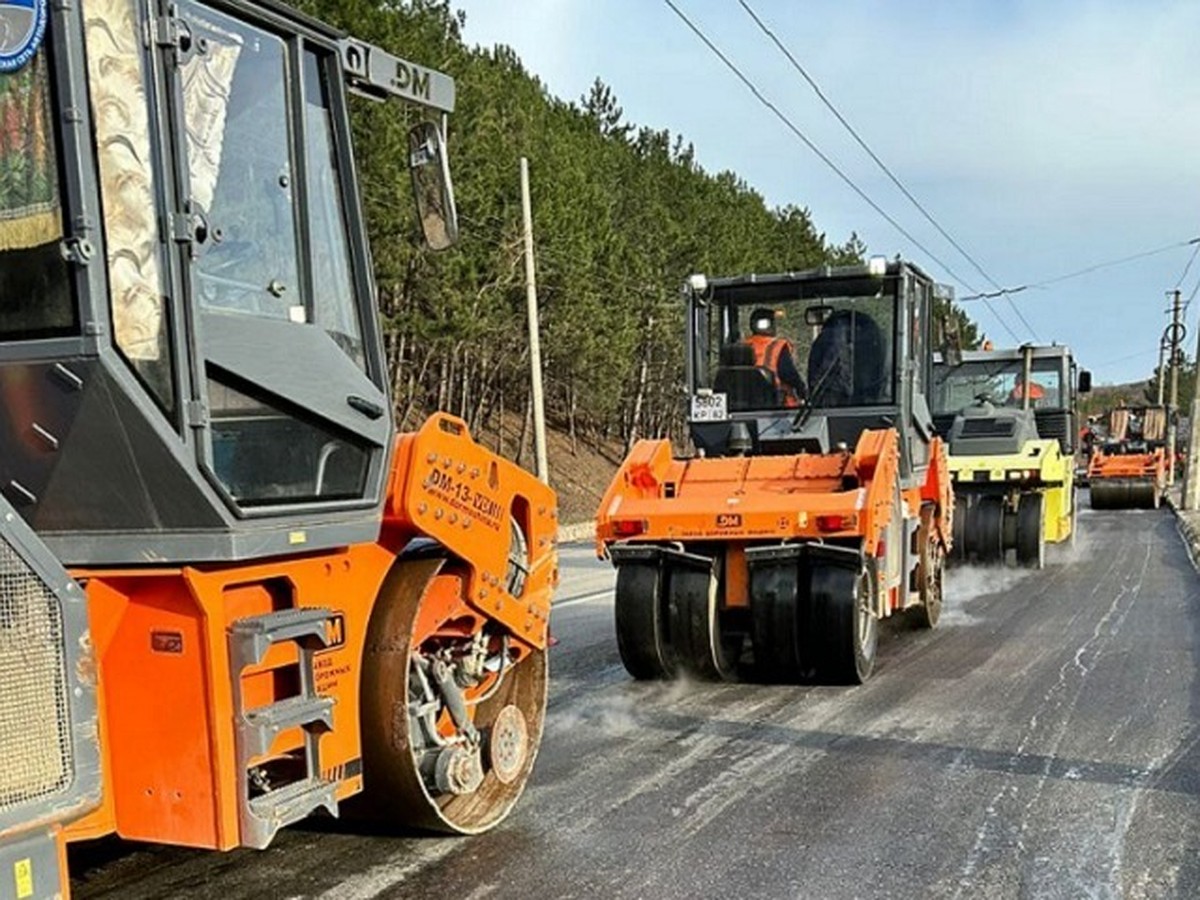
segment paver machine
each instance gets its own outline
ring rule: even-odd
[[[1120,406],[1110,411],[1105,436],[1095,443],[1088,467],[1091,506],[1096,509],[1158,508],[1167,485],[1168,465],[1167,448],[1167,430],[1170,426],[1167,408],[1161,406]]]
[[[620,659],[636,679],[668,678],[683,672],[709,679],[732,679],[752,660],[758,676],[778,681],[863,682],[873,673],[880,619],[908,610],[923,627],[934,627],[940,615],[944,558],[951,544],[952,496],[943,441],[934,432],[926,395],[931,378],[930,321],[933,281],[912,263],[874,258],[866,265],[714,279],[693,275],[685,289],[692,456],[675,455],[668,440],[641,440],[634,446],[602,499],[597,518],[597,549],[617,566],[615,620]],[[775,333],[764,334],[758,323],[770,319]]]
[[[1078,448],[1078,395],[1090,390],[1091,373],[1079,371],[1069,348],[1059,345],[1042,346],[1026,345],[1019,348],[968,350],[935,361],[933,400],[934,425],[948,441],[950,470],[956,500],[955,539],[951,561],[1005,562],[1011,554],[1019,566],[1043,568],[1047,544],[1071,540],[1076,530],[1075,454]]]
[[[473,442],[460,419],[436,413],[415,433],[396,435],[350,140],[347,88],[381,99],[396,96],[442,117],[455,105],[452,79],[348,37],[271,0],[183,0],[161,5],[131,0],[33,1],[0,11],[0,312],[0,898],[65,896],[64,842],[105,835],[205,848],[265,847],[279,828],[317,811],[343,811],[455,833],[480,833],[502,820],[523,790],[540,740],[546,699],[548,611],[556,575],[556,497],[547,486]],[[415,124],[406,147],[425,236],[435,249],[450,244],[456,231],[441,126]]]

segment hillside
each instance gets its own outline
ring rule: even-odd
[[[560,523],[568,525],[592,521],[603,494],[615,473],[624,454],[624,446],[619,442],[599,439],[577,440],[574,445],[566,432],[548,426],[548,457],[551,484],[558,493]],[[536,467],[531,442],[522,457],[518,458],[522,422],[520,415],[510,414],[503,417],[503,429],[489,428],[475,434],[476,440],[531,471]]]
[[[1146,393],[1148,382],[1144,380],[1113,385],[1095,385],[1090,393],[1080,397],[1080,408],[1083,415],[1099,414],[1123,403],[1132,404],[1146,403],[1147,398]]]

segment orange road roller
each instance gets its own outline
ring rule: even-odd
[[[686,287],[691,455],[676,454],[667,440],[640,440],[631,450],[602,500],[597,516],[597,550],[616,565],[615,626],[620,657],[630,674],[642,680],[688,675],[706,679],[761,678],[773,681],[864,682],[875,665],[880,620],[904,612],[925,628],[936,625],[941,611],[944,563],[951,544],[953,503],[945,446],[935,434],[926,395],[932,365],[930,314],[935,285],[916,265],[877,258],[864,265],[716,279],[692,275]]]
[[[1171,427],[1166,408],[1159,406],[1122,406],[1110,411],[1106,437],[1095,443],[1088,467],[1091,506],[1095,509],[1155,509],[1159,507],[1167,485],[1168,460],[1166,453],[1167,428]]]

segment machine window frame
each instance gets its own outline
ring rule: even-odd
[[[813,281],[797,280],[763,281],[719,287],[710,301],[719,311],[714,329],[710,330],[706,347],[696,347],[693,368],[691,390],[710,387],[720,370],[720,348],[746,338],[741,323],[756,306],[776,307],[786,303],[800,308],[817,300],[882,300],[890,309],[890,322],[881,322],[873,314],[872,319],[884,344],[886,370],[879,384],[882,396],[861,402],[815,405],[826,414],[837,415],[891,407],[900,404],[904,373],[899,371],[899,341],[906,339],[899,321],[902,315],[904,280],[896,275],[878,279],[867,276],[849,276],[842,279]],[[810,398],[814,388],[808,382],[808,366],[811,343],[800,353],[800,342],[793,340],[799,359],[794,360]],[[761,409],[743,411],[748,414],[780,412],[786,407],[768,406]],[[702,359],[708,362],[707,379],[701,378]],[[865,288],[875,286],[874,293]]]
[[[211,11],[234,20],[242,29],[257,30],[283,43],[289,172],[292,180],[291,210],[296,230],[297,288],[303,295],[305,320],[235,313],[205,304],[197,291],[197,271],[185,244],[175,256],[185,299],[182,306],[189,330],[188,348],[192,386],[191,424],[199,428],[195,445],[201,473],[237,518],[250,519],[367,508],[382,502],[394,433],[373,299],[373,285],[365,265],[369,260],[354,171],[340,54],[335,40],[264,10],[218,0],[190,0],[181,13]],[[208,413],[207,373],[215,369],[300,422],[352,437],[367,447],[366,477],[356,497],[282,499],[279,503],[237,503],[218,473],[213,429]],[[333,159],[345,222],[355,312],[361,321],[364,352],[361,364],[351,359],[312,317],[311,228],[307,208],[307,154],[301,65],[306,51],[314,52],[327,80]],[[184,211],[191,194],[191,167],[186,154],[187,125],[181,69],[168,63],[170,128],[174,142],[185,145],[177,166],[172,209]],[[306,359],[305,370],[297,370],[288,360]],[[257,349],[247,346],[252,335]]]

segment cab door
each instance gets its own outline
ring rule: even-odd
[[[191,424],[197,431],[201,467],[239,515],[267,515],[304,507],[327,508],[368,505],[379,502],[392,427],[361,227],[354,192],[337,52],[315,36],[291,33],[279,22],[187,0],[166,7],[172,41],[165,54],[176,165],[176,208],[171,227],[184,271],[192,385]]]
[[[931,371],[930,327],[932,298],[931,283],[910,275],[906,276],[902,289],[906,295],[904,319],[908,326],[905,341],[907,348],[904,366],[903,400],[910,416],[911,427],[905,430],[908,455],[913,471],[923,476],[930,459],[930,443],[935,433],[928,397]]]

